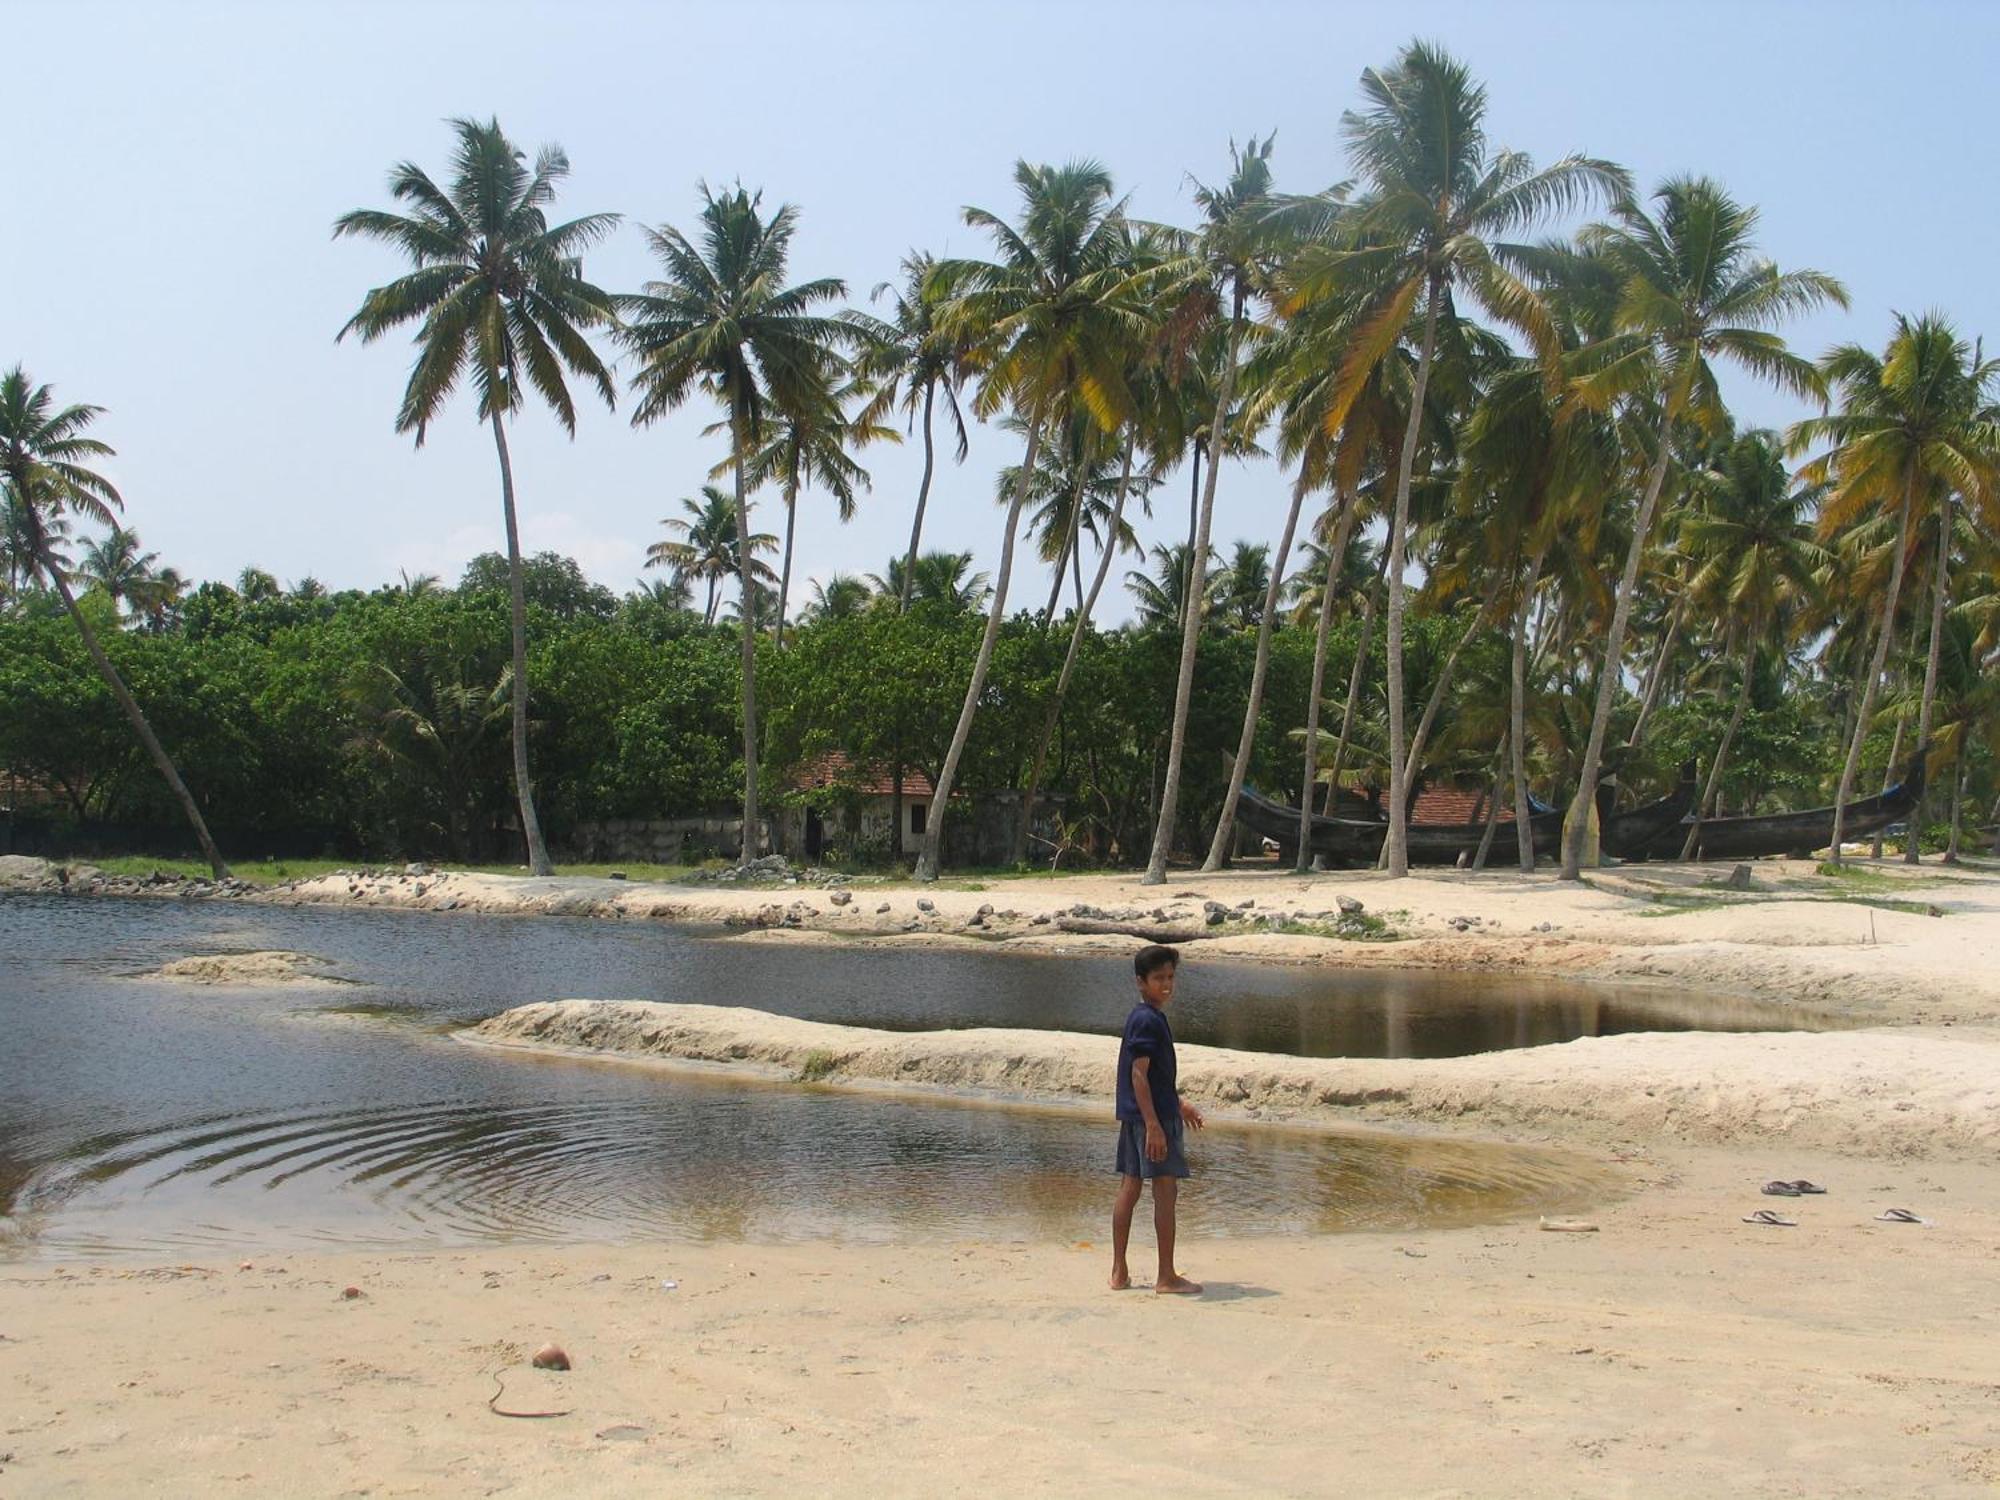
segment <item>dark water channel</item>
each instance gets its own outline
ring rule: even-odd
[[[1018,1109],[894,1098],[493,1054],[449,1041],[450,1027],[525,1001],[561,997],[647,998],[744,1005],[815,1019],[906,1029],[1007,1025],[1114,1033],[1130,1000],[1129,968],[1112,959],[746,944],[679,928],[595,921],[0,895],[0,1257],[606,1238],[735,1240],[1097,1237],[1108,1187],[1110,1133],[1098,1111]],[[1173,1012],[1182,1040],[1307,1055],[1440,1056],[1634,1029],[1777,1029],[1787,1022],[1771,1008],[1692,1008],[1644,991],[1467,981],[1467,977],[1274,969],[1192,962]],[[1324,1132],[1217,1127],[1203,1135],[1186,1214],[1195,1233],[1318,1231],[1471,1221],[1575,1206],[1603,1187],[1590,1165],[1562,1154]],[[138,977],[178,956],[277,948],[323,955],[348,985],[204,988]]]

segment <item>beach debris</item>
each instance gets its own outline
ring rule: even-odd
[[[1127,936],[1153,943],[1171,944],[1189,942],[1218,935],[1213,932],[1190,928],[1166,927],[1128,922],[1064,916],[1058,919],[1057,924],[1062,931],[1078,934]]]
[[[1347,895],[1337,895],[1335,899],[1339,910],[1346,915],[1353,916],[1362,914],[1365,909],[1364,904],[1359,900]]]
[[[1759,1209],[1743,1218],[1744,1223],[1778,1227],[1797,1227],[1797,1221],[1783,1216],[1770,1209]]]
[[[1876,1222],[1899,1223],[1921,1225],[1928,1224],[1929,1221],[1917,1215],[1912,1211],[1905,1208],[1893,1207],[1875,1216]]]
[[[670,1292],[676,1290],[679,1284],[676,1280],[663,1278],[660,1282],[660,1286],[661,1290]]]
[[[531,1362],[536,1369],[568,1371],[572,1368],[571,1360],[564,1349],[558,1344],[552,1342],[543,1345],[533,1353]]]
[[[252,1261],[245,1260],[240,1263],[238,1268],[240,1272],[248,1272],[254,1270],[254,1265]]]
[[[348,1285],[341,1290],[340,1297],[344,1300],[356,1300],[361,1298],[365,1295],[358,1286]]]
[[[834,906],[843,907],[852,902],[853,896],[851,891],[844,889],[835,889],[830,894],[829,899]]]
[[[650,1435],[645,1427],[628,1423],[620,1423],[598,1430],[595,1435],[598,1439],[608,1441],[639,1441]]]
[[[487,1402],[489,1411],[498,1416],[510,1418],[529,1419],[555,1418],[570,1415],[572,1409],[551,1409],[528,1411],[501,1408],[496,1404],[504,1393],[504,1373],[495,1370],[496,1389]],[[566,1363],[562,1368],[568,1369]]]
[[[1596,1223],[1582,1219],[1540,1216],[1539,1227],[1542,1231],[1565,1233],[1596,1233],[1601,1231]]]
[[[615,881],[623,881],[628,879],[628,872],[621,870],[612,870],[607,872],[606,878]]]

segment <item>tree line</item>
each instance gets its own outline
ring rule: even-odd
[[[2000,644],[1995,366],[1941,314],[1898,315],[1884,350],[1842,345],[1814,361],[1786,346],[1784,324],[1847,295],[1831,274],[1774,265],[1756,250],[1756,213],[1707,176],[1674,177],[1645,191],[1616,163],[1574,154],[1544,166],[1486,139],[1484,89],[1443,50],[1417,43],[1360,79],[1361,104],[1341,117],[1354,180],[1316,192],[1280,192],[1269,138],[1232,146],[1228,177],[1196,188],[1189,227],[1137,220],[1100,164],[1017,164],[1014,214],[967,208],[992,258],[910,257],[862,308],[839,279],[790,279],[798,210],[742,188],[704,189],[693,229],[647,228],[660,276],[628,294],[586,280],[581,257],[619,224],[610,213],[550,222],[569,163],[553,146],[528,159],[492,121],[456,120],[452,168],[441,183],[410,162],[391,171],[392,209],[345,213],[334,233],[388,242],[412,269],[368,293],[342,332],[368,341],[413,326],[417,353],[395,422],[419,442],[463,384],[492,433],[501,477],[509,659],[487,708],[505,719],[515,810],[531,870],[550,869],[530,770],[531,722],[546,686],[534,667],[506,424],[532,399],[574,431],[573,382],[614,407],[620,393],[608,355],[623,355],[634,424],[672,420],[696,397],[718,410],[716,471],[648,557],[704,639],[732,638],[741,808],[751,827],[773,782],[760,762],[798,721],[799,659],[849,628],[915,613],[939,425],[962,463],[967,420],[1002,424],[1022,442],[1021,460],[998,475],[999,553],[964,669],[909,683],[925,702],[878,747],[899,760],[920,734],[940,739],[930,773],[941,813],[961,779],[1023,790],[1016,855],[1025,855],[1029,809],[1097,698],[1075,697],[1106,641],[1173,642],[1170,682],[1125,663],[1159,695],[1124,724],[1130,747],[1159,740],[1142,842],[1121,822],[1106,845],[1160,881],[1176,848],[1198,848],[1182,806],[1195,796],[1211,869],[1231,850],[1237,788],[1288,759],[1303,824],[1326,787],[1364,776],[1386,789],[1386,868],[1404,873],[1411,792],[1428,778],[1462,774],[1524,809],[1536,790],[1571,798],[1560,871],[1581,872],[1597,783],[1609,771],[1638,786],[1681,721],[1725,709],[1706,743],[1699,817],[1792,794],[1802,778],[1841,805],[1905,744],[1927,746],[1953,815],[1994,791],[1993,653]],[[120,499],[95,470],[94,407],[60,406],[18,368],[0,383],[0,462],[19,571],[54,588],[105,682],[220,869],[200,812],[69,588],[60,543],[69,518],[108,525]],[[869,482],[858,456],[900,425],[925,445],[907,551],[875,581],[823,580],[810,629],[791,620],[796,511],[815,489],[849,515]],[[1221,460],[1269,452],[1291,478],[1283,527],[1215,566]],[[1147,624],[1100,633],[1091,617],[1162,481],[1178,469],[1189,477],[1188,530],[1130,578]],[[1739,429],[1719,392],[1724,364],[1813,403],[1818,412],[1781,434]],[[1225,783],[1213,788],[1191,723],[1220,704],[1238,724]],[[1010,611],[1022,523],[1051,580],[1041,609]],[[1210,640],[1242,642],[1244,679],[1214,680]],[[1756,764],[1798,713],[1809,715],[1789,765]],[[758,494],[782,505],[782,535],[750,530]],[[1298,653],[1308,653],[1302,703],[1274,699]],[[937,874],[944,816],[929,820],[918,875]],[[1054,664],[1038,677],[1016,645],[1025,630]],[[976,746],[1012,741],[1012,767],[981,760]],[[1519,860],[1533,867],[1525,818],[1515,818]],[[730,578],[737,625],[718,624]]]

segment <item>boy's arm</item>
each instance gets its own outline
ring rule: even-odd
[[[1136,1056],[1131,1067],[1134,1096],[1143,1118],[1145,1130],[1145,1147],[1147,1159],[1154,1162],[1164,1161],[1167,1154],[1167,1143],[1164,1130],[1157,1116],[1150,1089],[1150,1056]]]

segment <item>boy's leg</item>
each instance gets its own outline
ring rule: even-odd
[[[1158,1176],[1152,1180],[1154,1203],[1154,1218],[1158,1248],[1158,1273],[1155,1290],[1162,1293],[1199,1294],[1202,1289],[1200,1285],[1181,1276],[1174,1270],[1174,1257],[1178,1179],[1170,1176]]]
[[[1142,1193],[1142,1179],[1131,1175],[1121,1175],[1119,1191],[1115,1200],[1112,1219],[1112,1237],[1113,1259],[1110,1283],[1113,1289],[1122,1290],[1131,1285],[1127,1254],[1131,1227],[1137,1203]]]

